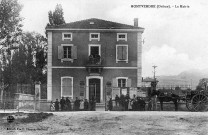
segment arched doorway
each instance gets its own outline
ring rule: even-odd
[[[87,86],[86,89],[86,97],[88,100],[92,99],[93,96],[96,100],[96,103],[102,103],[103,101],[103,77],[99,76],[88,76],[90,77],[86,77]]]
[[[100,97],[101,93],[100,86],[100,79],[94,78],[90,79],[89,80],[89,97],[90,101],[93,97],[95,98],[97,103],[100,103]]]

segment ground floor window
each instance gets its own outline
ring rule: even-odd
[[[73,98],[73,77],[62,77],[61,80],[61,97],[69,97]]]
[[[129,78],[125,77],[121,77],[117,78],[117,86],[120,87],[127,87],[127,79]]]

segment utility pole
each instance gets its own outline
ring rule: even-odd
[[[153,65],[155,66],[151,66],[154,68],[153,74],[154,72],[154,78],[155,80],[155,75],[156,71],[155,71],[157,66]]]

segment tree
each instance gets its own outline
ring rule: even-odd
[[[199,80],[199,84],[198,84],[196,89],[199,90],[207,90],[208,84],[208,78],[203,78]]]
[[[5,83],[11,84],[12,87],[12,85],[21,84],[31,84],[31,85],[38,81],[38,82],[45,83],[46,81],[46,72],[44,72],[46,67],[46,39],[41,35],[37,33],[31,32],[24,32],[26,33],[22,33],[21,37],[19,39],[19,44],[18,49],[14,50],[11,59],[10,65],[5,66],[4,75],[5,73]],[[17,92],[12,89],[10,89],[11,94],[12,93]]]
[[[18,42],[18,37],[21,35],[22,31],[22,25],[21,23],[22,19],[20,16],[20,12],[22,8],[22,5],[19,4],[17,0],[1,0],[0,3],[0,48],[1,68],[0,67],[1,73],[1,84],[8,85],[10,84],[11,80],[11,61],[12,55],[11,53]],[[5,89],[1,89],[1,96],[4,90]],[[5,80],[10,83],[8,83],[6,84]]]
[[[22,29],[22,25],[21,23],[22,19],[20,16],[20,12],[22,8],[22,5],[19,4],[17,0],[2,0],[0,4],[0,41],[4,41],[1,45],[5,46],[3,47],[9,47],[11,50],[12,45],[13,45],[17,42],[17,38],[20,34],[21,36]]]
[[[57,4],[55,10],[56,11],[51,12],[53,11],[50,11],[48,12],[49,22],[47,25],[47,26],[51,26],[65,24],[65,21],[63,15],[64,14],[63,11],[61,4]]]
[[[26,48],[25,53],[26,57],[25,58],[26,63],[26,67],[25,71],[27,75],[27,79],[30,80],[31,83],[38,82],[45,83],[46,79],[46,63],[47,65],[46,56],[46,49],[47,43],[45,38],[40,34],[33,32],[27,32],[22,35],[21,41],[22,43],[25,47]]]

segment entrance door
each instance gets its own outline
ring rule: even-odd
[[[100,79],[94,78],[90,79],[89,80],[89,99],[91,100],[93,96],[95,98],[97,103],[100,103],[100,95],[101,97],[100,93],[101,95],[100,84],[101,83]]]

